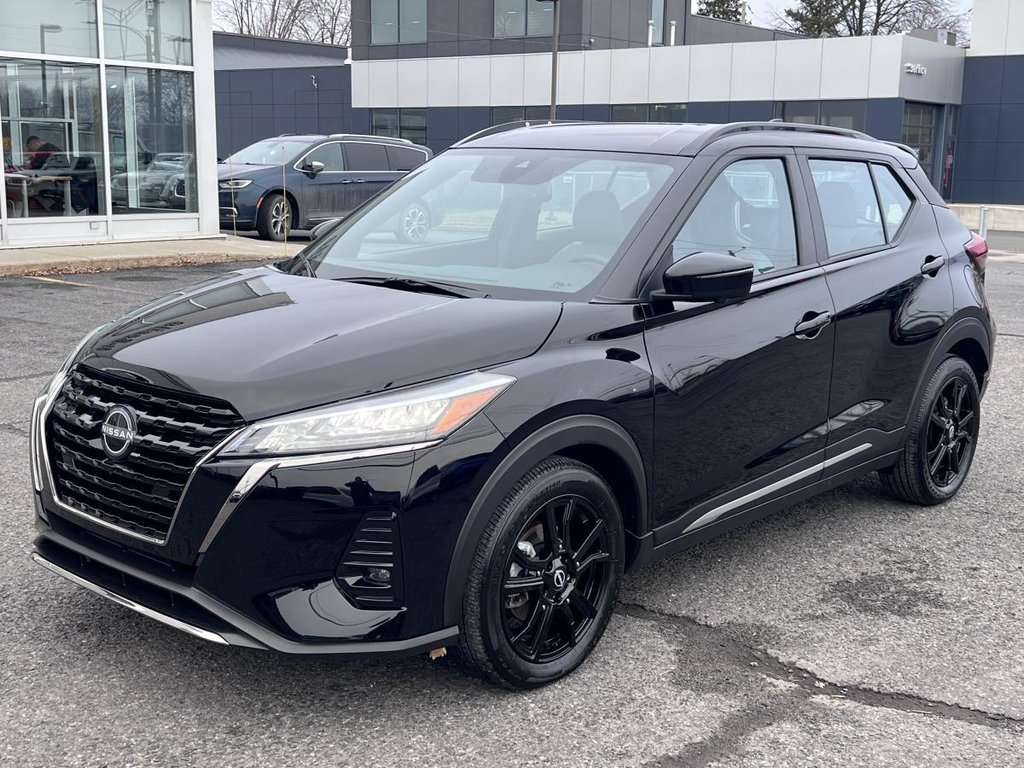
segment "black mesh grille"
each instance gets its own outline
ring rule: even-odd
[[[176,507],[192,469],[211,449],[244,423],[241,418],[227,403],[192,395],[168,392],[159,388],[79,367],[71,373],[47,420],[47,445],[57,496],[75,509],[132,532],[162,540],[167,534]],[[115,462],[103,451],[100,428],[107,411],[114,406],[126,406],[136,415],[137,425],[134,446],[127,457]]]

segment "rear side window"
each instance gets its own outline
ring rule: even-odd
[[[832,256],[885,245],[886,239],[874,186],[867,162],[811,160],[810,165],[826,234],[829,255]]]
[[[426,155],[423,151],[397,146],[386,146],[386,153],[390,169],[396,171],[410,171],[426,161]]]
[[[676,261],[699,251],[733,255],[752,262],[760,274],[795,267],[798,263],[794,215],[784,163],[781,159],[751,159],[736,162],[728,166],[714,182],[692,213],[673,243],[673,254]]]
[[[351,171],[389,171],[388,161],[384,145],[367,142],[350,142],[345,144],[344,149],[347,169]]]
[[[889,166],[878,164],[873,164],[872,169],[875,179],[881,204],[882,216],[885,223],[888,238],[891,242],[899,231],[909,212],[912,204],[912,199]]]

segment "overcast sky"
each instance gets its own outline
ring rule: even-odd
[[[760,26],[765,26],[770,24],[774,18],[774,11],[781,13],[783,9],[794,4],[791,0],[747,0],[752,16],[753,23]],[[959,5],[965,10],[969,8],[973,5],[973,0],[959,0]]]

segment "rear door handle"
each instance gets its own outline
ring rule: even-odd
[[[828,312],[817,312],[809,311],[804,315],[802,320],[794,326],[794,332],[797,338],[802,339],[813,339],[819,334],[821,329],[828,325],[832,320],[832,315]]]
[[[946,261],[946,257],[941,255],[929,255],[926,258],[920,269],[921,274],[928,276],[934,276],[944,265]]]

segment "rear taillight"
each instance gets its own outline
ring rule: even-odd
[[[972,237],[970,241],[965,244],[965,250],[980,273],[984,274],[988,256],[989,248],[986,240],[978,234],[972,233]]]

